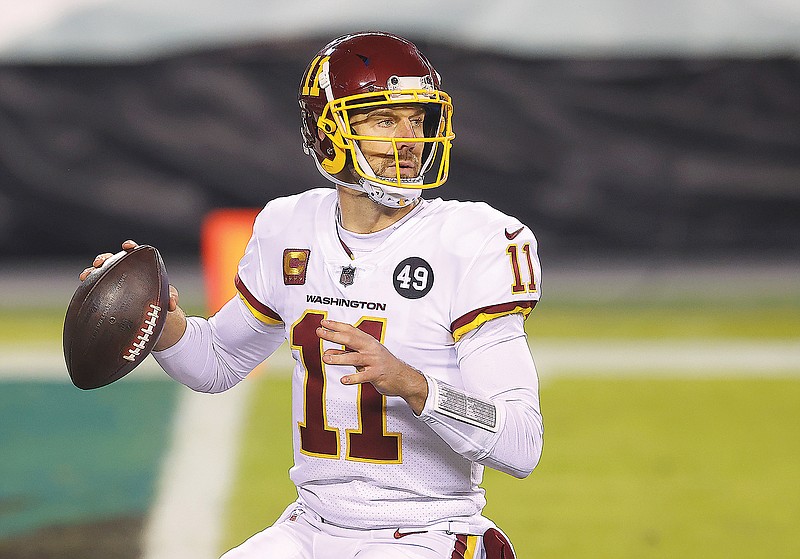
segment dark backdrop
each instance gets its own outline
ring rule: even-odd
[[[420,42],[421,46],[443,76],[443,87],[454,97],[456,138],[449,182],[429,195],[468,200],[484,200],[528,223],[536,232],[544,253],[568,256],[769,257],[795,257],[800,247],[800,63],[794,58],[699,58],[527,59]],[[64,254],[84,257],[115,248],[127,237],[150,243],[173,255],[196,253],[202,216],[216,207],[262,206],[268,199],[326,183],[300,148],[297,86],[308,61],[326,39],[257,44],[125,64],[0,65],[0,258]]]

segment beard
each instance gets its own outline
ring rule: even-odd
[[[414,178],[419,175],[421,168],[421,161],[419,156],[411,150],[404,150],[399,152],[397,157],[400,165],[400,178]],[[376,156],[377,161],[371,164],[376,175],[381,178],[396,179],[395,155],[390,155]]]

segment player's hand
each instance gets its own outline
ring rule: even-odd
[[[108,252],[99,254],[96,256],[91,266],[83,270],[79,276],[80,281],[84,281],[93,270],[102,267],[106,260],[115,254]],[[179,295],[177,289],[171,285],[169,286],[170,294],[170,298],[168,311],[173,312],[178,308]],[[122,243],[122,250],[129,251],[139,246],[134,240],[127,240]]]
[[[93,270],[101,267],[107,259],[114,255],[110,252],[105,252],[97,255],[91,265],[82,271],[79,276],[80,281],[84,281]],[[122,243],[122,248],[127,251],[132,250],[138,246],[137,242],[130,240],[128,240]]]
[[[424,407],[428,392],[427,383],[424,377],[420,372],[396,357],[382,344],[371,335],[349,324],[330,320],[321,320],[321,326],[317,330],[317,335],[324,340],[343,345],[346,349],[327,349],[321,358],[325,364],[354,366],[356,372],[342,377],[341,382],[348,385],[370,382],[382,395],[402,397],[418,416]]]
[[[160,351],[172,346],[180,339],[185,331],[187,323],[185,313],[179,306],[179,292],[174,286],[170,284],[169,289],[170,294],[167,318],[163,329],[158,341],[154,347],[154,351]],[[113,253],[108,252],[97,255],[91,266],[85,269],[80,273],[79,278],[83,282],[93,270],[101,267],[109,258],[113,256]],[[135,249],[139,244],[132,240],[127,240],[122,243],[122,250],[129,251]]]

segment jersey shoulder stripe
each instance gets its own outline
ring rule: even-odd
[[[536,305],[537,300],[525,300],[488,306],[470,312],[456,319],[451,325],[451,329],[455,341],[457,341],[465,334],[477,328],[484,323],[495,318],[516,313],[520,313],[527,317]]]
[[[237,274],[235,278],[235,286],[242,300],[255,317],[265,324],[274,325],[283,323],[282,318],[274,311],[256,299],[256,297],[251,293]]]

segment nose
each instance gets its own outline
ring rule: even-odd
[[[416,135],[413,124],[409,118],[402,118],[398,123],[396,131],[396,136],[401,137],[415,137]]]
[[[402,139],[396,143],[398,147],[406,147],[413,148],[418,142],[403,142],[402,138],[416,138],[417,136],[414,125],[409,118],[403,118],[398,123],[395,130],[395,138]]]

